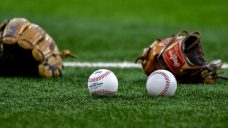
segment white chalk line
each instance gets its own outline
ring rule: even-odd
[[[89,67],[87,68],[91,67],[106,68],[141,68],[141,64],[138,64],[130,62],[65,62],[62,64],[66,67]]]
[[[141,64],[130,62],[65,62],[62,64],[66,67],[82,67],[93,68],[91,67],[98,68],[142,68]],[[228,63],[224,63],[222,66],[222,69],[228,69]]]

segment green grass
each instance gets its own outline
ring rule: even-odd
[[[146,77],[141,69],[121,69],[111,68],[118,78],[119,82],[118,94],[114,97],[95,98],[90,95],[87,86],[87,80],[90,74],[97,69],[93,68],[65,68],[63,71],[65,77],[58,79],[48,79],[21,77],[0,77],[0,128],[11,127],[49,127],[121,127],[210,127],[228,127],[228,99],[228,81],[219,80],[216,84],[208,85],[197,84],[195,85],[179,85],[175,94],[173,97],[149,97],[146,93],[145,87]],[[228,31],[227,16],[228,12],[226,0],[210,1],[187,0],[183,1],[179,0],[174,1],[156,0],[113,0],[108,1],[102,0],[70,0],[66,1],[58,0],[53,1],[41,0],[34,1],[30,0],[17,1],[15,0],[2,0],[0,6],[0,21],[4,21],[6,18],[19,17],[24,17],[41,26],[55,39],[60,49],[69,49],[79,57],[75,59],[66,59],[74,61],[114,61],[118,62],[123,61],[133,61],[141,52],[143,48],[149,46],[155,39],[169,36],[182,30],[195,31],[200,31],[202,34],[202,44],[205,51],[205,56],[208,61],[220,57],[223,61],[228,62],[228,44]],[[226,76],[228,76],[228,71],[224,70]]]
[[[49,80],[32,78],[1,78],[0,82],[5,83],[0,86],[1,101],[0,108],[0,125],[6,127],[149,127],[161,127],[165,126],[170,127],[224,127],[228,126],[227,121],[228,116],[227,107],[228,89],[226,85],[228,82],[218,81],[219,85],[179,85],[175,94],[173,97],[150,97],[146,94],[145,85],[146,78],[140,69],[135,70],[129,69],[122,70],[120,69],[110,69],[117,75],[119,82],[119,87],[117,95],[114,97],[95,98],[90,95],[87,86],[87,79],[90,73],[96,69],[88,69],[80,68],[78,69],[66,69],[67,74],[61,79],[53,79]]]

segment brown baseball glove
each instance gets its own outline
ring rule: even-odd
[[[200,43],[200,32],[189,33],[185,31],[177,34],[171,37],[161,40],[157,40],[152,43],[149,47],[144,49],[143,54],[139,57],[138,57],[136,61],[141,60],[142,66],[146,74],[149,75],[154,71],[159,69],[163,69],[171,71],[176,77],[179,83],[201,83],[199,82],[208,83],[214,83],[217,78],[225,78],[219,76],[218,70],[222,66],[223,62],[220,60],[214,60],[209,63],[206,63],[204,56],[202,47]]]
[[[39,26],[35,24],[31,23],[27,20],[23,18],[14,18],[4,22],[0,27],[0,76],[32,76],[53,77],[57,77],[62,75],[62,67],[63,69],[62,59],[68,56],[72,56],[69,50],[65,50],[60,53],[54,40]]]

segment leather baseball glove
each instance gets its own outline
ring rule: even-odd
[[[57,77],[62,75],[62,67],[63,69],[62,59],[68,56],[72,56],[69,50],[65,50],[61,52],[59,51],[57,46],[54,40],[39,26],[35,24],[31,23],[27,20],[23,18],[14,18],[4,22],[0,27],[0,76],[32,76],[53,77]]]
[[[209,63],[206,63],[204,56],[202,47],[200,43],[200,33],[198,32],[190,33],[183,31],[171,37],[161,40],[157,40],[152,43],[148,48],[145,48],[141,56],[137,58],[136,62],[140,60],[143,68],[146,74],[149,75],[154,71],[159,69],[163,69],[171,71],[176,77],[179,83],[214,83],[217,78],[225,78],[219,76],[218,70],[222,66],[223,62],[220,60],[214,60]]]

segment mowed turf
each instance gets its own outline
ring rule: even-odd
[[[90,95],[87,88],[87,80],[89,76],[96,68],[71,68],[67,67],[63,70],[64,78],[47,79],[23,77],[0,77],[0,127],[67,127],[178,127],[228,127],[228,113],[227,103],[228,93],[227,81],[220,80],[215,84],[208,85],[198,84],[187,85],[183,84],[179,84],[176,92],[173,97],[150,97],[146,94],[145,83],[147,78],[141,69],[126,69],[110,68],[116,75],[119,81],[119,89],[117,95],[113,97],[95,98]],[[228,62],[228,55],[227,51],[228,47],[227,1],[223,0],[216,1],[178,0],[174,1],[156,0],[143,0],[139,1],[135,0],[119,0],[107,1],[103,0],[63,1],[58,0],[54,1],[48,1],[42,0],[36,1],[26,0],[22,1],[10,0],[2,0],[0,6],[0,20],[3,21],[7,18],[18,17],[24,17],[41,26],[55,39],[60,49],[69,49],[79,57],[67,59],[69,61],[90,61],[94,62],[101,61],[109,62],[132,61],[140,54],[143,48],[149,46],[155,39],[169,36],[182,30],[195,31],[200,31],[202,34],[202,44],[205,51],[205,56],[208,61],[220,57],[223,61]],[[224,75],[228,76],[228,71],[223,69]]]

